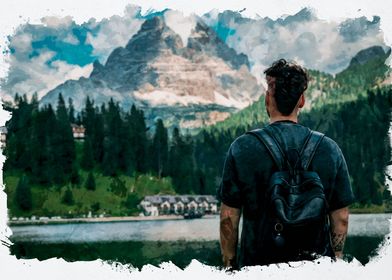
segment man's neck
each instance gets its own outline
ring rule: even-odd
[[[279,121],[291,121],[297,123],[298,123],[298,119],[296,115],[292,114],[293,115],[285,116],[281,115],[271,116],[270,119],[270,123],[273,123]]]

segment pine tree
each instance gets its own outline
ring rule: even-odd
[[[94,163],[93,150],[90,138],[89,136],[85,137],[83,145],[83,149],[81,161],[81,166],[84,170],[88,171],[93,169],[94,167]]]
[[[152,170],[160,177],[165,176],[167,172],[168,150],[168,139],[167,130],[164,125],[162,120],[158,119],[156,123],[156,128],[155,133],[153,138],[152,149]]]
[[[83,122],[82,119],[81,113],[77,113],[76,120],[75,118],[75,123],[80,126],[80,124],[81,126]]]
[[[33,182],[39,184],[48,186],[51,182],[51,178],[48,174],[47,169],[51,163],[49,162],[50,156],[48,153],[49,151],[49,141],[46,129],[46,122],[50,121],[48,113],[46,106],[42,111],[37,112],[33,114],[32,119],[32,128],[29,142],[31,154],[31,177]]]
[[[72,190],[69,188],[67,188],[62,198],[62,203],[68,205],[69,205],[69,206],[74,204],[74,200]]]
[[[135,144],[132,140],[132,134],[135,132],[132,130],[132,126],[129,120],[129,114],[125,114],[125,120],[121,122],[121,127],[119,133],[118,142],[120,146],[120,149],[118,161],[118,166],[121,172],[128,174],[132,174],[135,170],[135,158],[133,148]]]
[[[93,213],[97,213],[100,209],[100,204],[99,202],[95,202],[97,203],[93,203],[91,206],[91,209]]]
[[[185,194],[198,191],[197,186],[195,182],[195,170],[193,155],[193,144],[190,136],[187,136],[185,140],[180,134],[179,130],[176,126],[173,130],[172,142],[169,154],[169,174],[171,177],[177,193]]]
[[[12,118],[5,123],[8,131],[7,137],[9,140],[7,143],[5,151],[6,161],[4,166],[5,170],[12,169],[17,169],[27,173],[31,172],[31,154],[28,149],[32,126],[32,116],[33,112],[36,107],[35,103],[32,104],[28,102],[26,95],[18,96],[15,97],[16,106],[12,110]]]
[[[78,170],[75,168],[74,168],[70,178],[71,183],[73,186],[77,186],[79,185],[81,180]]]
[[[40,132],[45,138],[42,149],[45,151],[45,160],[42,164],[42,171],[44,174],[43,178],[48,182],[47,185],[52,185],[55,181],[55,175],[58,169],[57,159],[58,160],[56,151],[59,144],[58,142],[57,129],[57,121],[55,113],[51,105],[49,103],[42,112],[43,113],[42,118],[45,119],[45,122],[39,122],[44,124],[42,127],[42,131]],[[35,175],[35,178],[42,178],[40,177]]]
[[[147,171],[146,152],[148,141],[146,131],[146,125],[143,110],[139,110],[135,109],[133,115],[135,115],[135,125],[134,129],[135,133],[135,146],[134,150],[136,163],[136,171],[142,173],[146,172]]]
[[[90,100],[89,96],[87,96],[84,110],[82,112],[82,118],[83,124],[86,130],[85,131],[85,135],[91,137],[93,140],[94,136],[94,131],[95,113],[94,102]]]
[[[68,99],[68,115],[69,121],[70,123],[74,123],[76,122],[75,115],[75,110],[73,104],[73,100],[70,96]]]
[[[118,104],[114,103],[113,99],[110,99],[107,112],[105,115],[105,136],[103,144],[103,151],[102,170],[105,175],[112,176],[116,176],[119,170],[121,157],[121,143],[120,139],[121,135],[121,129],[123,126],[123,121],[120,115],[120,110]]]
[[[183,144],[183,140],[181,136],[177,127],[176,126],[173,130],[171,144],[169,152],[169,163],[168,165],[169,175],[172,179],[177,193],[184,193],[180,190],[181,186],[180,178],[182,175],[182,164],[179,164],[179,162],[182,162],[181,157],[181,152]]]
[[[129,147],[129,155],[130,159],[129,163],[131,167],[130,169],[139,173],[145,173],[147,170],[146,153],[147,145],[148,139],[147,141],[146,126],[143,111],[137,109],[134,104],[131,108],[130,113],[126,115],[126,121],[129,125],[129,139],[126,143]]]
[[[58,97],[58,101],[57,105],[56,114],[57,118],[63,122],[64,122],[69,119],[65,102],[61,93],[59,93]]]
[[[57,121],[55,129],[53,152],[55,160],[53,164],[55,171],[53,179],[55,184],[63,185],[65,183],[70,181],[71,174],[74,172],[76,155],[75,149],[75,145],[73,137],[72,129],[70,124],[68,115],[64,100],[60,92],[59,94],[57,108],[56,113]]]
[[[103,110],[100,114],[97,110],[96,116],[95,114],[94,130],[94,134],[92,140],[92,145],[94,158],[95,162],[100,163],[102,163],[104,150],[103,146],[105,134],[104,133],[104,120],[103,116],[104,112]]]
[[[88,176],[85,183],[85,188],[88,190],[94,191],[96,188],[95,178],[94,177],[92,172],[89,172]]]
[[[113,177],[110,186],[111,193],[112,192],[117,195],[122,197],[126,196],[127,192],[127,189],[124,181],[117,177]]]
[[[32,209],[32,195],[31,191],[27,177],[24,174],[20,179],[16,188],[15,195],[15,200],[18,207],[23,211],[28,211]]]

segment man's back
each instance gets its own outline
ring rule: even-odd
[[[261,221],[262,214],[266,209],[264,203],[265,192],[271,176],[277,169],[266,147],[255,137],[247,133],[233,141],[228,153],[225,164],[222,181],[218,194],[222,202],[229,207],[242,208],[243,214],[243,225],[239,255],[239,265],[244,266],[268,263],[268,246],[262,237],[263,225]],[[335,142],[328,137],[324,137],[320,144],[310,165],[309,170],[316,171],[319,175],[323,184],[329,207],[329,211],[342,208],[352,203],[353,199],[346,163],[340,149]],[[278,121],[271,124],[270,127],[282,148],[291,159],[295,160],[297,154],[300,150],[310,130],[303,126],[290,121]]]

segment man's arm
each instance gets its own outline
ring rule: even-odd
[[[238,231],[241,209],[229,207],[222,202],[220,212],[220,230],[221,252],[223,257],[223,261],[224,267],[230,267],[232,268],[236,266],[235,262],[236,260],[236,253],[238,241]]]
[[[344,244],[346,239],[348,227],[349,213],[348,207],[343,207],[345,208],[338,209],[331,212],[330,213],[329,218],[330,216],[331,230],[331,237],[332,247],[335,253],[335,257],[342,258],[343,256],[343,252]]]

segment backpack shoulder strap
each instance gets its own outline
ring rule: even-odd
[[[269,133],[267,133],[265,129],[258,129],[246,132],[246,134],[249,134],[254,136],[262,143],[263,143],[272,157],[274,161],[278,167],[279,170],[283,170],[284,163],[284,159],[280,148],[278,143],[274,140]]]
[[[301,153],[301,159],[303,170],[308,170],[310,164],[313,158],[318,147],[325,135],[319,132],[315,131],[311,131],[306,143],[303,145],[305,145]]]

